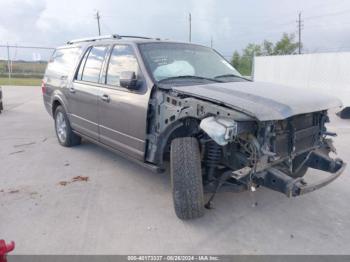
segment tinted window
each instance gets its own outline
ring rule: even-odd
[[[131,71],[136,73],[137,75],[138,71],[138,64],[132,48],[131,46],[125,45],[116,45],[113,49],[109,62],[106,83],[109,85],[119,86],[120,84],[120,73],[126,71]]]
[[[106,53],[107,47],[101,46],[96,46],[91,49],[91,50],[88,55],[84,68],[82,78],[83,81],[93,82],[97,83],[99,82],[99,78],[102,65]]]
[[[68,76],[70,72],[71,73],[75,66],[77,61],[78,56],[80,55],[81,49],[79,48],[65,48],[61,49],[56,49],[51,58],[49,62],[47,67],[46,74],[51,75],[64,76]]]

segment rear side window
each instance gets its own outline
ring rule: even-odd
[[[81,49],[77,47],[73,47],[75,48],[68,48],[56,49],[51,58],[49,62],[47,67],[46,74],[49,75],[54,76],[52,75],[61,76],[67,76],[73,71],[76,64],[78,58],[81,52]]]
[[[108,66],[108,70],[107,75],[106,84],[116,86],[120,86],[120,76],[121,72],[127,71],[131,71],[136,73],[137,76],[138,72],[138,64],[133,50],[131,46],[125,45],[116,45],[113,49]]]
[[[86,62],[84,61],[84,57],[80,66],[80,67],[84,67],[82,71],[82,73],[81,80],[89,82],[98,83],[99,81],[100,74],[102,65],[106,54],[107,48],[108,47],[102,46],[94,46],[90,51],[86,53],[87,57]],[[79,68],[78,75],[79,76],[80,69]]]

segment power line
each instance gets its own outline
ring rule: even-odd
[[[345,14],[350,12],[350,9],[346,9],[348,10],[344,10],[339,12],[327,13],[319,15],[311,16],[303,18],[306,20],[309,20],[318,18],[322,18],[330,16],[335,16]]]
[[[101,22],[104,27],[105,28],[106,28],[109,33],[112,34],[113,34],[113,32],[109,26],[103,21],[105,20],[101,20]]]
[[[0,45],[0,47],[4,48],[3,47],[15,48],[19,48],[34,49],[42,49],[48,50],[52,50],[56,49],[52,47],[47,47],[33,46],[29,46],[13,45]]]

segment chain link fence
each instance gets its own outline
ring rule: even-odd
[[[23,46],[9,45],[0,45],[0,85],[40,85],[41,80],[44,74],[46,68],[47,62],[51,56],[55,48],[49,47]]]

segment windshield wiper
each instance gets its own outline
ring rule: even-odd
[[[173,80],[182,79],[195,79],[204,80],[220,83],[224,82],[214,78],[200,77],[202,76],[185,75],[184,75],[182,76],[169,77],[158,81],[158,83],[160,83]]]
[[[214,77],[214,79],[221,78],[231,77],[238,78],[246,80],[250,80],[246,78],[238,75],[232,74],[225,74],[223,75],[219,75]]]

